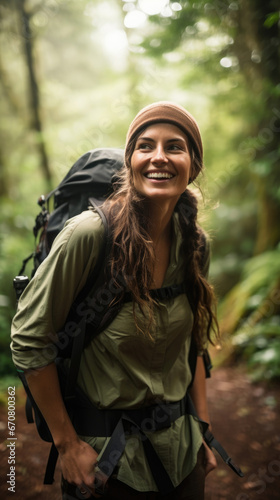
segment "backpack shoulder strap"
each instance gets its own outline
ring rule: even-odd
[[[188,360],[190,369],[191,371],[191,381],[188,387],[188,391],[191,388],[193,383],[196,369],[198,353],[196,343],[193,337],[192,336],[190,347]],[[204,364],[205,371],[205,375],[206,379],[211,377],[211,373],[212,365],[211,358],[208,349],[206,349],[203,353],[202,355]]]
[[[99,253],[96,264],[85,285],[73,303],[67,321],[72,318],[76,317],[78,308],[87,298],[94,287],[95,283],[103,272],[109,248],[109,228],[107,219],[105,214],[100,207],[96,204],[94,200],[90,199],[91,204],[101,217],[104,227],[104,235],[102,247]],[[64,397],[67,400],[71,399],[75,397],[75,390],[80,364],[82,353],[85,345],[86,333],[86,316],[82,316],[82,318],[77,322],[71,351],[70,363]],[[112,316],[114,315],[114,311],[112,307]],[[94,333],[100,333],[96,329]],[[101,321],[101,316],[97,321]]]

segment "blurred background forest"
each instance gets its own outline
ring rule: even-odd
[[[38,212],[37,199],[57,185],[80,155],[91,149],[101,147],[123,147],[127,128],[135,113],[146,104],[158,100],[172,100],[185,106],[196,118],[201,128],[205,151],[205,174],[200,184],[204,195],[201,209],[203,226],[211,233],[213,255],[210,275],[219,299],[219,316],[222,335],[221,345],[214,358],[223,362],[246,362],[253,379],[271,379],[280,376],[280,183],[279,141],[280,131],[280,97],[279,0],[198,0],[173,2],[168,0],[0,0],[1,41],[0,70],[1,123],[0,128],[0,346],[0,374],[3,380],[14,373],[9,354],[10,323],[16,307],[12,281],[21,267],[21,261],[34,250],[33,225]]]

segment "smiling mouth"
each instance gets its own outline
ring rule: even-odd
[[[149,179],[164,180],[169,179],[171,179],[175,176],[171,174],[166,172],[160,172],[162,173],[156,172],[151,172],[146,174],[145,173],[145,177]]]

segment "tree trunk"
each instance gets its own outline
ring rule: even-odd
[[[40,160],[40,167],[47,184],[47,189],[51,191],[52,177],[45,145],[42,123],[40,115],[40,101],[39,90],[36,76],[34,59],[33,54],[33,35],[30,28],[30,15],[26,8],[26,0],[19,0],[18,4],[21,18],[22,28],[22,35],[27,66],[28,72],[28,82],[30,98],[30,103],[32,115],[32,120],[31,127],[36,131],[36,142]]]
[[[265,27],[265,22],[270,14],[276,10],[275,2],[271,0],[264,2],[260,0],[239,0],[239,10],[235,11],[236,33],[233,48],[248,85],[249,90],[255,97],[252,113],[256,116],[256,123],[253,135],[255,139],[255,156],[250,167],[253,172],[252,178],[256,187],[258,207],[258,231],[255,252],[257,254],[275,247],[280,242],[280,226],[279,222],[280,206],[280,201],[278,192],[280,163],[278,148],[280,129],[280,105],[275,88],[279,83],[280,79],[279,30],[279,23],[275,23],[269,27]],[[258,174],[258,167],[261,163],[262,172]]]
[[[279,222],[280,208],[278,200],[272,200],[267,189],[266,189],[262,178],[258,178],[256,183],[258,191],[258,207],[259,211],[258,218],[258,227],[257,240],[255,246],[255,255],[276,247],[280,240],[280,226]]]
[[[22,108],[20,100],[17,96],[15,92],[13,90],[11,83],[3,65],[1,57],[0,58],[0,79],[4,95],[5,95],[8,102],[13,113],[17,114],[19,117],[25,119],[24,112]]]

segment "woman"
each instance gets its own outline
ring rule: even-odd
[[[202,353],[216,323],[213,292],[206,279],[209,262],[208,244],[202,252],[203,234],[197,223],[197,205],[195,197],[187,186],[194,181],[203,168],[203,149],[198,125],[192,116],[182,107],[170,102],[157,102],[141,110],[129,126],[125,148],[125,163],[117,190],[104,204],[103,208],[110,222],[112,242],[108,279],[113,277],[115,286],[120,287],[119,276],[134,300],[124,304],[111,324],[84,349],[78,380],[78,384],[92,404],[100,410],[142,410],[169,402],[176,403],[184,397],[191,380],[188,358],[191,338],[194,337],[199,351],[194,380],[190,392],[199,417],[209,423],[205,386],[205,374]],[[87,277],[94,267],[103,236],[102,222],[95,211],[87,211],[69,221],[54,243],[50,255],[39,268],[20,302],[19,309],[14,319],[12,333],[12,351],[15,364],[26,372],[31,391],[47,422],[60,456],[64,499],[99,497],[100,487],[95,491],[95,475],[107,441],[105,437],[78,436],[70,420],[62,400],[54,359],[43,360],[41,354],[50,339],[63,325],[74,298],[84,285]],[[170,425],[146,434],[128,433],[123,454],[106,486],[105,498],[116,499],[142,498],[151,500],[163,497],[159,482],[154,479],[153,464],[147,459],[144,440],[148,437],[174,488],[165,497],[171,499],[199,500],[204,498],[204,476],[217,466],[212,450],[204,445],[198,421],[188,414],[180,414]],[[153,301],[150,290],[177,284],[183,281],[187,292],[166,300]]]

